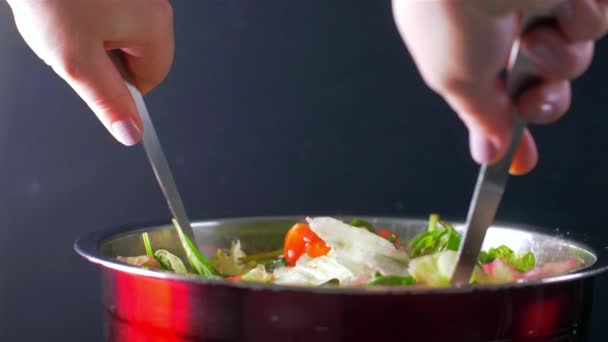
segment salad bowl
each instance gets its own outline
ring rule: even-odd
[[[553,230],[516,224],[497,224],[489,229],[484,244],[484,249],[506,244],[516,252],[532,251],[540,264],[567,257],[580,259],[582,265],[574,272],[554,277],[505,284],[434,288],[424,287],[371,287],[351,288],[290,286],[208,279],[189,274],[178,274],[134,267],[117,261],[118,256],[146,254],[142,233],[147,232],[152,246],[172,251],[179,258],[186,258],[174,227],[169,224],[107,230],[84,235],[75,242],[75,249],[82,257],[102,267],[102,304],[105,321],[105,336],[112,341],[379,341],[387,340],[422,341],[585,341],[591,307],[595,277],[608,269],[608,250],[601,243],[590,238],[571,234],[564,236]],[[205,255],[213,255],[218,248],[229,248],[234,240],[239,240],[248,254],[281,248],[287,229],[295,222],[303,221],[306,216],[284,216],[222,219],[194,222],[195,243]],[[359,217],[377,226],[385,227],[405,238],[410,238],[427,229],[427,220],[411,218]],[[341,215],[342,221],[353,218]],[[453,224],[458,231],[462,224]]]

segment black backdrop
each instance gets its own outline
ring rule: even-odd
[[[389,1],[308,1],[304,2],[211,0],[174,2],[177,46],[175,66],[167,80],[146,98],[169,157],[191,218],[197,219],[251,215],[323,213],[341,213],[427,216],[430,211],[464,218],[478,169],[468,157],[466,131],[446,105],[423,85],[392,23]],[[124,148],[110,138],[79,98],[32,53],[19,38],[6,4],[0,10],[0,269],[0,340],[100,340],[101,332],[98,270],[74,254],[71,242],[82,233],[108,227],[170,218],[141,148]],[[512,179],[498,219],[592,233],[608,241],[605,223],[608,162],[604,135],[608,45],[601,43],[591,71],[575,83],[573,107],[569,115],[555,126],[534,128],[541,154],[539,168],[527,177]],[[600,323],[608,311],[608,276],[600,281],[593,321],[594,341],[608,337]]]

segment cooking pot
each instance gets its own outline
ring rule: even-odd
[[[484,242],[484,250],[504,244],[517,252],[533,251],[539,264],[572,256],[581,259],[584,266],[571,274],[529,282],[498,285],[480,285],[457,288],[386,287],[382,288],[317,288],[222,281],[137,268],[115,261],[115,256],[133,256],[146,254],[141,233],[148,232],[154,249],[166,249],[186,260],[175,229],[168,224],[163,225],[117,229],[87,234],[76,241],[75,249],[81,256],[101,266],[105,336],[112,341],[433,341],[585,341],[592,302],[594,278],[608,269],[608,246],[589,237],[570,234],[561,236],[558,231],[516,224],[497,224],[490,228]],[[231,241],[239,238],[247,254],[281,249],[285,232],[296,222],[305,220],[304,216],[238,218],[193,222],[197,245],[209,257],[218,248],[229,248]],[[360,217],[376,226],[390,229],[407,240],[427,228],[427,220],[407,218]],[[463,224],[453,224],[458,231]],[[343,221],[353,217],[340,216]]]

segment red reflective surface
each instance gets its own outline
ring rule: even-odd
[[[538,286],[463,293],[448,293],[381,295],[327,294],[288,290],[255,290],[219,285],[207,285],[147,277],[106,269],[104,273],[104,303],[106,310],[106,336],[113,341],[381,341],[385,340],[428,341],[584,341],[587,318],[592,298],[592,278]]]

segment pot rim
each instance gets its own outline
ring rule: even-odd
[[[105,229],[87,233],[76,239],[73,246],[74,250],[82,257],[93,263],[105,268],[134,275],[200,285],[205,286],[221,286],[245,289],[257,291],[300,292],[334,295],[383,295],[448,294],[506,290],[519,288],[536,287],[579,280],[595,276],[608,271],[608,243],[600,241],[586,234],[568,232],[567,237],[559,236],[566,244],[582,249],[594,255],[596,260],[593,264],[575,272],[560,276],[531,281],[492,285],[470,285],[459,287],[432,288],[424,287],[381,287],[347,288],[313,287],[226,281],[228,280],[208,279],[190,275],[182,275],[173,273],[143,269],[119,262],[101,252],[101,246],[108,241],[126,235],[173,228],[170,223],[141,225],[141,228],[133,228],[133,226]],[[282,215],[278,216],[258,216],[223,218],[191,221],[193,228],[217,225],[221,223],[235,223],[292,220],[297,221],[304,217],[316,215]],[[555,238],[555,230],[524,224],[512,222],[496,221],[491,228],[529,232]],[[424,223],[429,220],[418,217],[347,215],[340,214],[333,217],[341,218],[346,217],[355,217],[367,220],[392,220]],[[446,219],[456,225],[462,225],[462,221]]]

